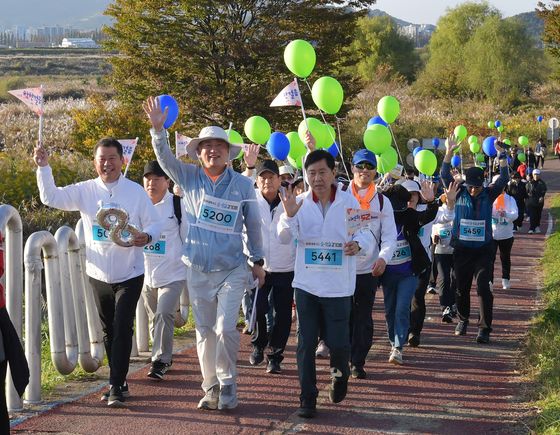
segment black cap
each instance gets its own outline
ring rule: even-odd
[[[277,175],[279,175],[279,168],[277,164],[274,160],[266,159],[268,160],[264,160],[260,163],[259,164],[256,169],[256,175],[258,176],[262,173],[266,171],[269,171]]]
[[[411,198],[411,194],[405,187],[400,184],[396,184],[390,186],[382,193],[389,198],[394,212],[401,212],[407,210],[408,206],[408,202]]]
[[[150,161],[145,165],[144,169],[143,176],[145,176],[149,174],[153,174],[157,176],[162,176],[168,178],[169,178],[165,172],[162,169],[157,161]]]
[[[476,167],[469,167],[465,172],[465,185],[470,186],[474,186],[479,187],[483,185],[484,177],[484,172],[482,168]]]

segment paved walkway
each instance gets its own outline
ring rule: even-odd
[[[250,348],[249,337],[243,335],[239,361],[239,408],[229,412],[202,412],[195,409],[201,395],[199,371],[195,348],[190,348],[175,356],[173,368],[163,382],[157,383],[146,378],[147,366],[129,376],[132,397],[127,402],[127,409],[110,409],[99,399],[100,393],[96,392],[26,420],[12,429],[14,433],[118,434],[249,433],[427,433],[448,434],[477,433],[528,433],[523,421],[531,411],[523,401],[521,392],[528,386],[517,370],[521,347],[530,319],[536,311],[539,282],[538,263],[542,253],[545,234],[527,235],[527,224],[516,236],[512,266],[512,290],[495,289],[495,319],[491,345],[475,344],[476,326],[471,326],[466,337],[453,336],[454,325],[440,324],[438,301],[435,297],[428,298],[428,312],[420,348],[404,350],[405,366],[397,367],[387,362],[390,349],[385,333],[382,296],[380,291],[374,307],[375,342],[368,358],[366,380],[350,380],[348,397],[339,405],[329,403],[326,391],[330,379],[326,360],[318,360],[318,377],[320,392],[317,417],[312,420],[299,419],[295,414],[298,403],[298,381],[294,356],[295,340],[292,334],[286,353],[283,375],[267,375],[263,367],[251,367],[248,363]],[[544,178],[553,190],[560,191],[560,163],[555,160],[547,162]],[[546,230],[550,224],[545,211],[542,228]],[[477,298],[473,292],[473,313],[477,313]],[[500,270],[498,261],[495,274],[499,283]]]

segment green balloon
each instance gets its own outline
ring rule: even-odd
[[[343,103],[344,95],[343,88],[337,80],[328,76],[324,76],[315,81],[312,88],[312,98],[317,107],[324,112],[332,115],[337,113],[340,109]]]
[[[478,143],[478,139],[477,136],[473,135],[471,135],[470,137],[469,135],[468,141],[469,145],[472,145],[474,143]]]
[[[485,160],[485,155],[482,153],[477,153],[475,156],[475,160],[478,162],[484,162]]]
[[[391,171],[397,165],[398,161],[398,156],[396,150],[392,147],[387,148],[382,154],[376,155],[377,165],[377,169],[380,173],[385,174]]]
[[[379,124],[372,124],[364,133],[363,138],[363,142],[366,148],[375,154],[381,155],[391,147],[392,137],[390,132],[388,128],[383,125]]]
[[[228,130],[227,132],[228,138],[230,143],[235,144],[244,144],[242,136],[237,131],[233,130]]]
[[[504,128],[503,125],[499,125],[501,126],[497,127],[498,132],[501,132],[499,133],[503,132]]]
[[[292,158],[297,160],[300,157],[305,154],[307,150],[305,144],[301,140],[297,132],[290,132],[286,134],[286,135],[290,143],[290,147],[289,154]]]
[[[522,146],[527,146],[529,142],[527,136],[520,136],[518,139],[518,143]]]
[[[432,176],[437,168],[437,158],[434,153],[428,150],[423,150],[418,152],[414,158],[414,164],[418,171],[423,174],[427,176]]]
[[[488,121],[487,126],[489,127],[487,128],[493,129],[494,127],[495,126],[493,121]]]
[[[382,119],[389,124],[393,123],[399,115],[400,111],[400,103],[395,97],[391,96],[385,96],[380,99],[377,106],[378,112]]]
[[[503,143],[508,145],[511,146],[511,140],[508,138],[507,138],[503,140]]]
[[[480,152],[481,146],[478,142],[474,142],[469,145],[470,149],[471,152],[475,154]]]
[[[292,166],[298,169],[302,169],[303,163],[302,165],[303,156],[300,156],[296,158],[294,158],[289,155],[288,155],[287,159],[291,166]]]
[[[464,125],[460,125],[456,127],[455,126],[454,133],[458,143],[462,142],[466,137],[467,135],[467,130],[465,126]]]
[[[305,78],[309,76],[313,70],[316,62],[316,55],[313,46],[307,41],[298,39],[290,42],[286,47],[284,51],[284,61],[289,70],[296,76],[300,78]]]
[[[269,124],[267,120],[260,116],[252,116],[245,122],[244,129],[245,134],[250,141],[257,144],[261,145],[265,144],[268,140],[271,134],[271,129]]]
[[[307,126],[305,120],[301,121],[298,127],[298,134],[301,140],[305,143],[305,138],[308,126],[311,134],[314,138],[316,143],[316,148],[324,148],[330,146],[327,127],[320,121],[315,118],[309,117],[307,119]]]
[[[517,154],[517,157],[520,162],[524,162],[526,161],[526,157],[525,153],[522,152]]]
[[[326,132],[327,132],[326,136],[328,140],[329,144],[326,148],[330,147],[335,141],[336,143],[336,138],[337,138],[335,129],[329,124],[324,124],[326,128]]]

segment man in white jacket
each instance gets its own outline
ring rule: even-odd
[[[331,154],[324,150],[315,150],[307,155],[304,165],[311,190],[300,195],[297,202],[290,185],[281,198],[285,212],[277,226],[281,243],[291,244],[297,239],[294,286],[297,313],[299,322],[297,356],[298,371],[301,390],[299,416],[305,418],[315,417],[317,396],[315,355],[320,325],[324,327],[324,339],[330,350],[330,362],[332,381],[329,391],[329,398],[334,404],[342,401],[346,395],[349,374],[350,341],[349,321],[356,278],[356,256],[360,251],[369,252],[372,248],[373,238],[371,232],[360,229],[351,232],[347,223],[347,209],[359,209],[359,203],[353,196],[337,187],[335,183],[335,162]]]
[[[265,284],[257,291],[256,310],[256,326],[253,332],[252,342],[253,350],[250,359],[251,365],[259,365],[264,359],[264,350],[268,346],[267,360],[268,360],[266,372],[276,374],[281,373],[281,362],[283,358],[283,352],[290,334],[293,293],[292,281],[294,277],[295,243],[283,244],[278,240],[277,227],[279,221],[284,212],[282,208],[279,193],[281,180],[278,165],[272,160],[264,160],[257,166],[256,175],[256,192],[257,202],[259,206],[264,253],[264,268],[266,272]],[[266,315],[269,311],[269,295],[272,291],[272,299],[274,308],[271,332],[267,333],[267,326]]]
[[[145,280],[142,295],[149,318],[152,341],[152,363],[147,377],[161,381],[172,363],[174,321],[180,296],[186,286],[187,269],[181,260],[182,249],[186,233],[186,222],[177,215],[176,208],[181,206],[180,199],[169,192],[170,179],[161,168],[157,161],[150,161],[145,166],[143,176],[144,187],[156,209],[162,223],[162,229],[160,238],[144,247]]]
[[[37,179],[41,201],[46,205],[68,211],[80,211],[86,239],[86,272],[94,290],[94,294],[104,333],[104,342],[110,366],[110,390],[101,397],[108,400],[108,406],[122,407],[129,393],[126,381],[132,344],[133,326],[136,306],[140,296],[144,277],[143,251],[142,247],[159,238],[160,232],[159,216],[142,186],[123,177],[121,173],[124,163],[121,144],[114,138],[104,138],[97,143],[94,150],[94,166],[99,177],[63,187],[56,187],[46,150],[41,146],[35,147],[34,160],[37,165]],[[127,211],[129,223],[143,230],[134,236],[132,247],[122,247],[113,242],[109,237],[108,231],[101,227],[96,218],[99,207],[105,204],[112,204]]]
[[[352,166],[353,179],[348,189],[358,201],[360,205],[360,209],[369,211],[369,229],[372,233],[376,243],[373,244],[373,249],[368,251],[366,255],[357,257],[357,271],[355,292],[353,298],[351,321],[351,374],[353,378],[366,379],[366,373],[364,367],[367,355],[372,345],[374,328],[372,314],[376,291],[378,286],[378,277],[382,275],[396,247],[397,234],[391,202],[377,190],[375,180],[377,173],[377,164],[375,155],[371,151],[364,149],[360,149],[353,155]]]

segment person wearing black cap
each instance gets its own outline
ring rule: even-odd
[[[267,347],[267,373],[281,374],[281,364],[285,347],[290,334],[293,293],[292,283],[294,276],[295,244],[281,244],[277,234],[277,226],[283,211],[279,194],[281,183],[278,166],[274,160],[264,160],[256,168],[256,195],[261,217],[261,228],[264,252],[264,269],[266,273],[264,285],[258,289],[256,304],[256,327],[253,332],[252,339],[253,351],[250,357],[250,365],[259,365],[264,359],[264,352]],[[269,295],[271,291],[274,308],[272,326],[270,335],[267,330],[266,314],[269,310]]]
[[[507,156],[499,141],[495,141],[495,147],[499,158],[500,174],[497,180],[487,187],[483,187],[484,177],[484,171],[477,167],[468,168],[465,172],[466,178],[464,185],[459,189],[456,200],[455,213],[450,244],[454,249],[453,257],[457,288],[456,301],[458,314],[460,319],[455,330],[455,335],[466,335],[470,314],[470,292],[473,276],[476,280],[477,293],[479,298],[479,320],[478,325],[479,331],[475,341],[479,343],[488,343],[492,327],[493,305],[493,297],[491,285],[491,275],[493,258],[492,216],[492,206],[497,197],[502,193],[509,180]],[[453,180],[450,162],[457,145],[453,134],[446,143],[446,151],[441,170],[441,177],[447,187]]]
[[[170,180],[157,161],[150,161],[145,166],[143,174],[143,186],[158,212],[162,225],[162,231],[159,239],[144,247],[144,258],[145,274],[142,295],[150,323],[150,331],[152,339],[152,364],[147,376],[156,380],[162,380],[172,363],[174,320],[180,296],[186,285],[186,267],[181,261],[181,254],[186,234],[185,224],[177,207],[181,207],[180,199],[169,192]]]

